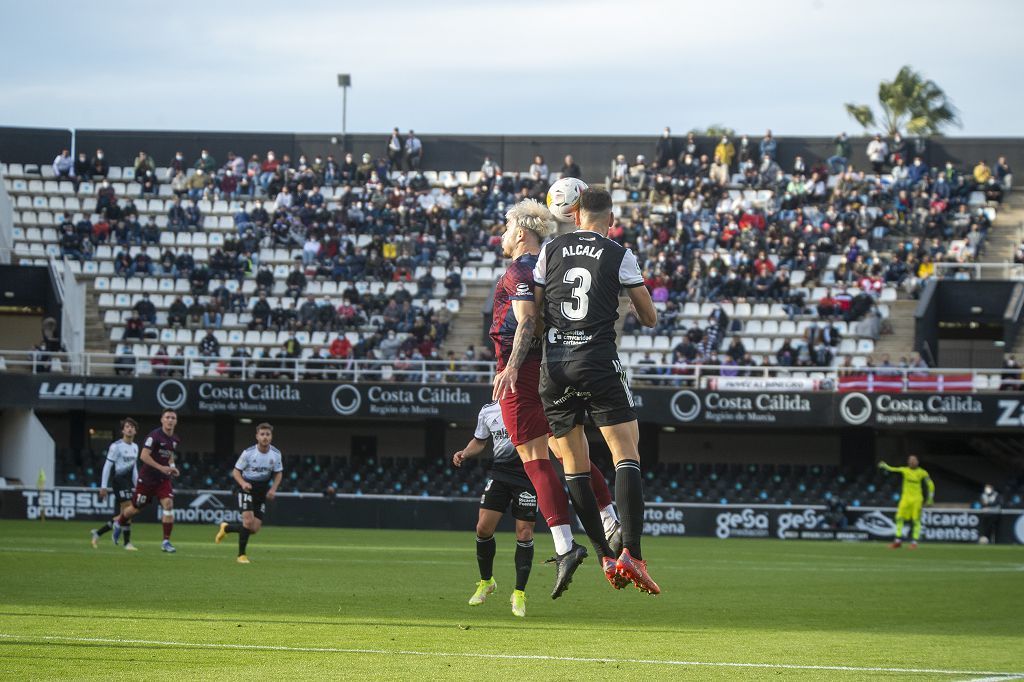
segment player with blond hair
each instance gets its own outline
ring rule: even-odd
[[[574,573],[587,555],[586,549],[574,542],[570,525],[569,500],[548,453],[548,438],[550,431],[538,390],[540,378],[541,348],[533,272],[542,243],[554,230],[556,222],[546,207],[531,198],[514,205],[506,214],[506,230],[502,239],[503,254],[513,261],[497,283],[490,336],[494,340],[498,371],[494,379],[493,398],[499,402],[503,421],[537,495],[537,504],[554,538],[556,575],[552,598],[558,598],[568,586]],[[614,537],[617,531],[617,520],[606,483],[598,470],[594,479],[597,497],[602,497],[608,525],[607,534]]]

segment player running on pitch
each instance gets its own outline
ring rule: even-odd
[[[661,589],[649,575],[641,553],[644,507],[637,416],[631,392],[617,354],[615,326],[620,289],[626,289],[640,323],[653,328],[658,316],[633,253],[606,237],[614,219],[611,196],[604,190],[590,188],[582,193],[576,217],[577,231],[559,236],[544,244],[534,268],[538,308],[543,311],[546,330],[540,388],[544,410],[561,453],[573,506],[600,557],[607,579],[618,589],[632,581],[638,589],[656,596]],[[597,503],[589,484],[592,470],[584,427],[588,414],[603,436],[611,452],[616,470],[616,497],[621,518],[623,550],[617,556],[605,539]]]
[[[137,483],[131,502],[113,522],[114,543],[117,542],[123,529],[140,510],[155,497],[163,509],[162,517],[163,539],[161,546],[162,551],[172,553],[177,552],[170,540],[174,519],[172,478],[179,476],[179,471],[175,465],[176,452],[181,440],[174,432],[177,424],[177,413],[172,409],[164,409],[161,415],[161,427],[155,429],[147,436],[139,457],[142,464]]]
[[[539,319],[535,302],[533,272],[542,241],[554,230],[555,222],[549,210],[534,199],[525,199],[506,213],[506,230],[502,239],[503,254],[514,260],[496,285],[490,336],[494,340],[497,367],[492,398],[499,402],[503,421],[537,495],[538,505],[552,534],[555,547],[556,578],[551,597],[557,599],[568,586],[574,573],[587,555],[586,549],[574,542],[570,526],[569,501],[548,453],[548,439],[550,430],[538,392],[542,344],[537,336]],[[618,536],[617,520],[607,486],[597,467],[591,481],[596,490],[590,495],[602,497],[602,513],[609,527],[608,536]]]
[[[131,418],[125,418],[120,423],[122,437],[114,442],[108,447],[102,472],[99,494],[101,500],[105,500],[109,492],[113,492],[119,507],[119,512],[123,513],[131,504],[132,495],[138,479],[137,462],[139,451],[134,439],[137,432],[137,423]],[[103,527],[91,531],[91,542],[93,549],[98,546],[99,538],[107,532],[113,529],[113,521],[108,521]],[[131,543],[131,527],[130,522],[122,529],[125,550],[136,552],[137,548]],[[113,477],[111,482],[111,472]]]
[[[934,502],[935,486],[928,473],[919,466],[919,459],[911,453],[907,460],[907,467],[892,467],[882,460],[877,466],[885,471],[903,474],[903,486],[895,518],[895,540],[888,546],[894,549],[901,548],[904,525],[908,519],[912,522],[912,528],[910,549],[916,549],[920,538],[922,510],[923,505],[931,506]],[[923,482],[928,490],[928,498],[924,499],[922,488]]]
[[[492,441],[493,460],[481,498],[476,531],[476,553],[480,575],[476,590],[467,603],[473,606],[482,604],[497,586],[492,574],[496,547],[494,533],[504,513],[509,509],[516,520],[516,546],[514,562],[516,571],[516,586],[510,598],[513,615],[525,617],[526,602],[525,589],[531,570],[534,557],[533,534],[537,509],[536,491],[526,475],[519,457],[502,420],[501,409],[497,402],[490,402],[480,410],[473,438],[464,449],[454,453],[452,462],[455,467],[461,467],[464,461],[480,454],[488,440]]]
[[[242,523],[232,523],[222,522],[215,538],[215,543],[220,544],[228,533],[239,533],[237,562],[243,564],[251,563],[246,554],[249,537],[258,533],[261,528],[266,509],[266,500],[273,500],[283,477],[282,453],[272,445],[273,427],[268,422],[257,425],[256,434],[257,443],[242,452],[231,473],[239,488],[238,497],[240,510],[242,514]]]

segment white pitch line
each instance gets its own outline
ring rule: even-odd
[[[111,644],[130,644],[190,648],[307,653],[326,653],[447,658],[466,658],[496,660],[527,660],[584,663],[608,663],[694,667],[739,668],[853,672],[879,672],[909,674],[976,675],[993,676],[996,680],[1024,678],[1024,672],[976,671],[918,668],[904,668],[837,665],[813,665],[640,659],[540,655],[429,651],[264,645],[167,641],[134,639],[31,635],[18,635],[0,632],[0,639],[18,641],[29,644],[44,641],[56,641]]]

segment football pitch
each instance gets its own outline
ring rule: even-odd
[[[603,579],[592,557],[581,567],[570,589],[556,602],[549,598],[554,569],[541,563],[552,551],[551,538],[539,536],[525,619],[513,618],[507,601],[514,586],[513,535],[499,532],[495,571],[498,590],[479,608],[466,605],[478,578],[472,533],[285,528],[268,526],[249,543],[250,566],[235,564],[236,535],[214,546],[215,527],[179,525],[174,530],[175,556],[159,552],[159,525],[137,524],[133,539],[141,551],[128,554],[104,537],[99,549],[90,548],[88,522],[0,521],[0,677],[11,679],[155,679],[182,674],[182,679],[305,678],[570,680],[575,679],[870,679],[1001,680],[1024,676],[1024,547],[924,545],[917,551],[887,549],[885,544],[646,538],[645,553],[664,594],[653,598],[632,588],[617,593]]]

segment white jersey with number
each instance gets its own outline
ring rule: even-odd
[[[136,467],[139,451],[138,445],[134,442],[128,443],[120,439],[111,444],[108,448],[104,465],[101,483],[101,488],[107,488],[111,473],[118,478],[130,477],[133,483],[137,477]]]
[[[520,462],[519,457],[503,422],[500,406],[496,401],[484,406],[479,413],[474,437],[479,440],[492,439],[493,460],[497,465],[511,462]]]
[[[282,454],[277,448],[270,446],[267,452],[261,452],[257,445],[253,445],[242,452],[234,467],[241,471],[244,479],[251,482],[264,482],[269,480],[273,474],[283,471]]]

